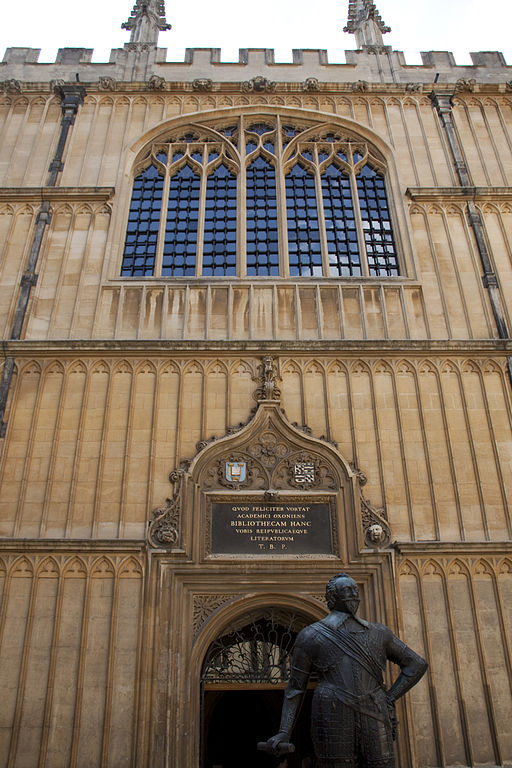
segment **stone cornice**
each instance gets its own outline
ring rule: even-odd
[[[465,340],[343,340],[273,341],[263,340],[171,340],[78,340],[28,340],[4,341],[2,345],[3,355],[17,358],[50,357],[72,358],[110,355],[116,357],[123,357],[127,355],[166,356],[179,354],[184,356],[201,354],[218,356],[275,354],[303,356],[322,355],[337,355],[379,357],[384,354],[423,356],[435,354],[461,357],[476,356],[509,356],[512,352],[512,340],[499,339]]]
[[[48,201],[49,202],[84,202],[88,201],[105,202],[113,198],[115,191],[115,187],[0,187],[0,202],[27,202],[36,203]]]
[[[476,201],[492,201],[503,202],[512,200],[512,187],[480,187],[472,186],[460,187],[408,187],[405,194],[412,200],[418,202],[450,202],[471,200]]]
[[[122,553],[145,552],[147,548],[146,540],[140,539],[50,539],[6,538],[2,537],[0,541],[0,551],[31,552],[75,552],[100,553],[113,551],[117,554]]]
[[[475,541],[467,542],[431,541],[401,542],[395,541],[392,546],[399,555],[404,556],[431,556],[433,555],[437,557],[445,555],[489,555],[493,554],[500,555],[510,555],[512,543],[509,541]]]

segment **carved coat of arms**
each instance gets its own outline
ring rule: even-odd
[[[234,482],[241,483],[245,481],[246,477],[246,462],[227,461],[225,467],[225,477],[228,482]]]

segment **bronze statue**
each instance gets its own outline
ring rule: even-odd
[[[347,573],[339,573],[330,580],[326,589],[326,598],[330,613],[325,618],[306,627],[298,634],[292,654],[290,679],[285,692],[279,733],[269,739],[262,747],[277,756],[294,747],[289,743],[311,673],[316,674],[318,683],[313,696],[311,732],[316,759],[316,768],[395,768],[393,741],[396,735],[395,701],[417,683],[427,669],[428,664],[382,624],[366,622],[356,616],[360,600],[356,583]],[[383,672],[388,660],[400,666],[400,674],[389,690],[384,687]]]

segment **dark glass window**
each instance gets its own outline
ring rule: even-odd
[[[322,259],[319,226],[318,214],[314,176],[309,173],[297,163],[286,177],[286,198],[290,275],[322,275]]]
[[[390,276],[395,276],[399,274],[398,259],[393,236],[385,186],[383,176],[366,164],[362,169],[356,179],[368,265],[369,275]]]
[[[222,163],[207,179],[204,222],[203,259],[202,275],[236,275],[236,240],[237,218],[237,179]]]
[[[134,179],[121,272],[121,276],[150,276],[154,274],[156,251],[159,229],[163,187],[164,180],[154,165],[150,165]]]
[[[169,200],[165,228],[162,267],[162,275],[171,276],[188,276],[195,275],[200,187],[200,179],[190,166],[186,165],[170,179]]]
[[[355,216],[349,177],[341,172],[335,165],[331,164],[326,169],[321,180],[328,255],[329,272],[330,276],[346,276],[361,275],[361,269]]]
[[[247,243],[247,275],[279,275],[279,267],[277,204],[275,170],[263,157],[259,156],[249,166],[246,173],[246,196],[247,200],[246,217]]]

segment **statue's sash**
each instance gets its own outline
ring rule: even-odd
[[[382,670],[373,657],[357,640],[352,634],[342,627],[339,627],[335,630],[321,621],[316,625],[323,636],[332,642],[342,651],[351,657],[373,677],[380,687],[384,688]]]

